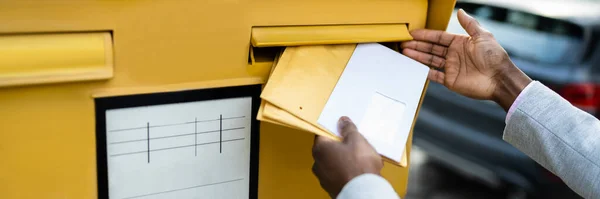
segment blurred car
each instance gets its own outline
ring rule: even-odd
[[[456,9],[461,8],[476,18],[482,26],[492,32],[499,43],[504,47],[515,64],[533,79],[542,82],[560,94],[574,105],[596,116],[600,115],[600,2],[583,1],[503,0],[487,0],[483,1],[469,0],[459,0],[456,5]],[[440,84],[431,83],[429,87],[415,127],[414,143],[425,151],[432,157],[455,171],[472,177],[491,186],[505,188],[513,191],[515,195],[537,197],[561,196],[569,198],[577,196],[557,177],[502,139],[506,113],[501,107],[491,101],[473,100],[450,91]],[[455,10],[447,31],[460,34],[466,34],[458,22]]]

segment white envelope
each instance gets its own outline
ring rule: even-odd
[[[318,119],[318,123],[338,136],[337,121],[342,116],[347,116],[351,118],[365,138],[373,145],[377,152],[395,161],[400,162],[412,127],[424,88],[429,70],[428,67],[382,45],[376,43],[358,44],[355,50]]]

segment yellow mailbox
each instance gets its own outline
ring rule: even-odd
[[[266,81],[280,47],[298,45],[385,42],[397,47],[395,43],[410,39],[407,31],[423,28],[445,30],[454,6],[455,0],[317,0],[289,1],[261,0],[214,0],[166,1],[117,0],[43,1],[0,1],[0,131],[0,198],[140,198],[151,197],[184,198],[195,195],[209,198],[328,198],[311,172],[313,135],[268,123],[260,123],[255,119],[262,84]],[[387,164],[381,173],[402,197],[406,194],[408,168]]]

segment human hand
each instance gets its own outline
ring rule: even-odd
[[[347,183],[354,178],[362,174],[370,173],[380,175],[380,171],[383,167],[383,161],[381,157],[375,150],[359,132],[353,122],[347,117],[341,117],[338,123],[338,130],[343,138],[341,142],[322,136],[316,136],[313,147],[312,152],[315,163],[313,164],[312,171],[318,179],[322,187],[332,198],[336,197]]]
[[[479,23],[461,9],[458,13],[459,22],[469,35],[458,35],[436,30],[415,30],[410,32],[415,40],[402,43],[403,54],[422,63],[434,68],[429,71],[428,79],[444,85],[451,90],[471,98],[487,100],[494,100],[507,110],[520,92],[531,80],[513,64],[505,50],[500,46],[491,33],[481,27]]]

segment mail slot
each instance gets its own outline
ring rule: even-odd
[[[315,137],[311,133],[257,120],[262,90],[282,50],[290,46],[365,43],[378,42],[398,51],[398,43],[412,39],[408,33],[412,30],[424,28],[444,30],[452,13],[455,0],[376,0],[336,1],[306,0],[275,1],[269,0],[235,1],[105,1],[83,0],[65,4],[58,0],[30,2],[12,0],[1,2],[0,33],[0,152],[0,198],[195,198],[328,198],[311,171],[313,160],[310,151]],[[382,174],[403,198],[406,194],[409,167],[385,163]],[[411,135],[406,145],[406,163],[410,162]]]
[[[299,26],[263,27],[253,27],[251,33],[251,40],[252,46],[257,47],[286,46],[311,45],[330,44],[362,43],[371,42],[384,42],[403,41],[413,39],[408,32],[407,24],[364,24],[362,25],[339,25]]]
[[[108,79],[113,76],[113,64],[112,37],[110,33],[106,32],[97,32],[67,33],[12,34],[0,35],[0,87],[61,82],[97,80]]]
[[[249,56],[249,63],[253,67],[249,69],[258,75],[265,76],[284,48],[288,46],[335,44],[369,43],[374,42],[384,43],[392,49],[397,50],[399,42],[413,39],[408,32],[408,24],[351,24],[349,25],[316,25],[294,26],[266,26],[252,27],[251,36],[251,46]]]

